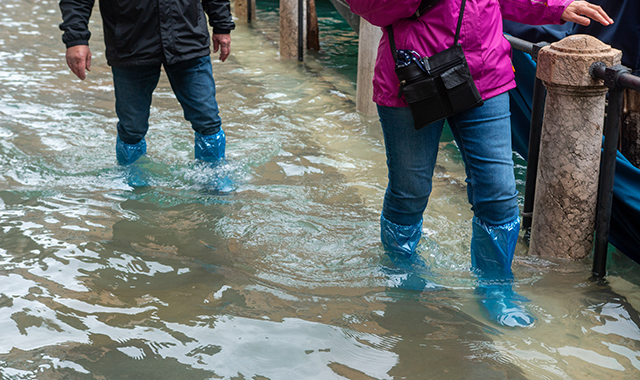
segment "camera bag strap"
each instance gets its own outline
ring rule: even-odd
[[[389,41],[392,54],[395,63],[397,59],[396,47],[394,35],[392,25],[388,25],[386,28],[389,36]],[[466,0],[462,0],[461,8],[457,24],[455,36],[453,45],[455,46],[458,42],[460,32],[463,18],[463,14],[466,2]]]

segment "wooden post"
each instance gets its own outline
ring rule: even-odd
[[[531,254],[540,256],[579,259],[586,258],[592,253],[602,144],[606,88],[602,80],[592,78],[588,70],[594,62],[604,62],[608,67],[620,63],[621,52],[588,35],[574,35],[545,47],[539,52],[537,75],[543,82],[547,91],[540,145],[530,249]]]
[[[625,92],[625,98],[622,119],[621,142],[620,152],[636,167],[640,169],[640,92],[628,89]]]
[[[320,51],[319,36],[319,28],[315,0],[307,0],[307,18],[306,16],[307,24],[307,48],[310,50]]]
[[[373,26],[364,19],[360,19],[359,34],[358,57],[357,89],[356,98],[356,110],[368,116],[373,116],[377,114],[377,109],[376,104],[372,101],[373,89],[372,79],[376,60],[379,42],[382,36],[382,32],[381,28]]]
[[[280,43],[279,45],[281,58],[288,59],[298,57],[298,9],[299,0],[280,0],[280,18],[279,22],[280,28]],[[303,26],[303,33],[305,28]]]
[[[256,5],[255,0],[234,0],[234,11],[235,15],[238,19],[246,21],[251,22],[251,20],[255,19],[256,9]],[[251,12],[249,12],[248,4],[251,4]],[[251,16],[251,19],[248,17]]]

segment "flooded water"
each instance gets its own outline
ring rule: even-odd
[[[322,6],[322,52],[308,54],[303,64],[278,58],[276,1],[259,2],[258,19],[250,26],[240,21],[233,35],[232,56],[224,63],[213,60],[218,96],[228,141],[228,172],[238,185],[238,192],[222,197],[205,192],[205,183],[214,175],[193,163],[193,135],[164,75],[156,91],[153,103],[146,164],[152,187],[135,190],[129,187],[115,161],[115,117],[111,74],[103,53],[101,25],[97,8],[91,21],[93,65],[86,81],[78,81],[66,67],[56,0],[1,0],[0,11],[0,378],[8,379],[454,379],[640,379],[640,269],[616,253],[606,283],[598,285],[589,279],[591,262],[559,263],[526,256],[526,244],[519,244],[515,266],[519,292],[531,299],[529,307],[539,320],[531,329],[504,329],[487,321],[476,304],[468,250],[471,231],[461,158],[449,135],[443,138],[433,197],[426,215],[421,253],[429,262],[442,291],[419,293],[393,288],[379,267],[383,252],[379,242],[378,221],[386,179],[385,159],[379,122],[354,112],[357,36]],[[518,165],[519,179],[525,168]]]

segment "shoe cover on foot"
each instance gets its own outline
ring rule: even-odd
[[[213,135],[205,135],[195,132],[194,147],[194,154],[196,159],[209,163],[215,168],[225,161],[225,157],[226,137],[224,132],[221,128],[219,132]],[[217,194],[227,194],[235,191],[236,186],[233,180],[225,173],[221,173],[216,175],[209,185],[211,191]]]
[[[527,327],[533,324],[537,319],[528,312],[519,304],[524,298],[512,290],[511,284],[507,285],[479,286],[475,291],[480,297],[478,301],[490,319],[503,326],[512,327]]]
[[[120,165],[128,165],[132,164],[138,160],[142,155],[146,154],[147,148],[145,138],[135,144],[128,144],[123,142],[118,135],[116,142],[116,156],[117,160]]]
[[[141,188],[149,186],[149,182],[146,174],[143,168],[136,164],[132,164],[124,167],[125,173],[125,178],[129,186],[135,188]]]
[[[225,156],[226,138],[224,131],[221,128],[218,133],[211,135],[203,135],[195,131],[194,146],[194,151],[195,159],[215,164],[220,163],[224,160]]]
[[[422,220],[414,225],[402,225],[396,224],[381,216],[380,222],[381,228],[381,241],[386,252],[394,263],[399,265],[416,264],[426,266],[426,263],[415,252],[419,241],[421,237],[422,227]]]
[[[118,136],[116,140],[116,157],[119,165],[124,166],[125,174],[125,178],[129,186],[136,188],[144,187],[148,186],[148,182],[144,170],[138,165],[136,163],[140,157],[146,154],[146,143],[144,139],[135,144],[128,144],[123,142]]]
[[[421,291],[430,289],[432,290],[440,288],[433,281],[428,278],[432,276],[429,266],[415,250],[421,237],[422,225],[422,220],[414,225],[398,225],[381,216],[381,240],[387,257],[390,262],[388,265],[383,261],[382,271],[388,279],[389,285],[393,287],[411,290]]]
[[[519,232],[520,223],[519,219],[503,225],[497,226],[488,225],[474,216],[472,223],[473,231],[471,246],[471,256],[472,266],[478,277],[478,286],[476,292],[479,296],[479,303],[492,320],[501,325],[513,327],[525,327],[531,325],[536,319],[518,303],[526,299],[512,290],[513,274],[511,267]]]

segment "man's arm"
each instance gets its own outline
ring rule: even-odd
[[[220,60],[224,62],[230,53],[230,48],[231,38],[230,34],[231,30],[235,29],[235,24],[232,18],[229,0],[201,0],[203,7],[209,18],[209,23],[213,29],[212,40],[214,54],[220,50]]]
[[[67,48],[66,59],[68,65],[72,72],[78,76],[83,81],[86,76],[85,70],[90,70],[91,60],[91,53],[88,44],[91,34],[88,29],[88,25],[94,4],[94,0],[60,0],[59,5],[63,20],[59,27],[64,32],[62,38]]]
[[[501,6],[503,19],[531,25],[562,24],[567,21],[578,23],[582,25],[587,25],[592,19],[606,26],[612,24],[613,20],[598,6],[594,5],[582,0],[548,0],[544,1],[534,0],[499,0]]]
[[[589,3],[585,1],[575,1],[568,5],[562,15],[562,20],[586,26],[590,25],[590,18],[605,26],[611,25],[614,22],[600,6]]]

